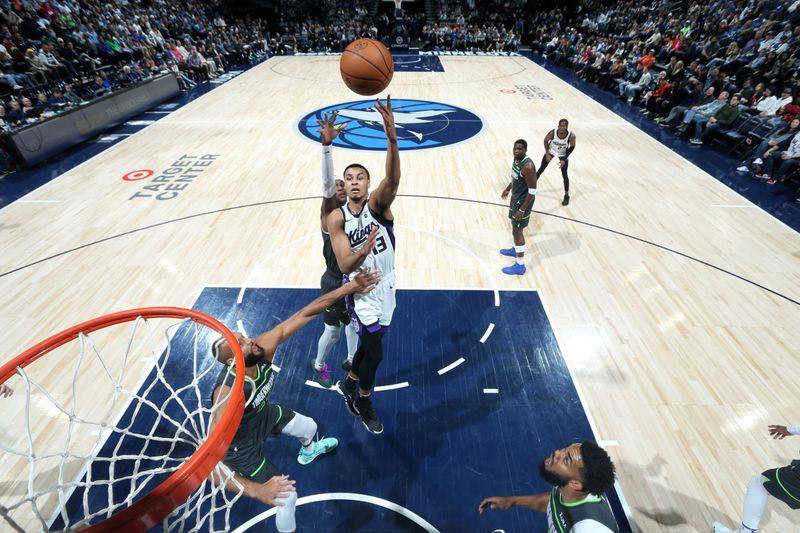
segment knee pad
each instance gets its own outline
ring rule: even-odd
[[[295,437],[306,443],[312,440],[316,434],[317,430],[317,423],[311,418],[296,412],[292,420],[288,423],[286,425],[281,432],[283,434]]]
[[[295,509],[297,498],[297,492],[290,492],[285,498],[278,498],[278,502],[283,503],[283,506],[276,506],[276,528],[281,533],[292,533],[296,531]]]

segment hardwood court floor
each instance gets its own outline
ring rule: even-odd
[[[753,474],[796,457],[797,441],[772,442],[765,431],[768,423],[796,423],[800,405],[800,342],[796,333],[800,318],[800,236],[597,103],[523,57],[443,57],[444,73],[397,73],[389,91],[396,98],[430,100],[466,108],[484,119],[484,132],[468,142],[434,150],[402,152],[401,196],[393,208],[398,226],[398,288],[537,288],[599,438],[608,442],[634,522],[643,533],[705,531],[713,519],[738,520],[745,484]],[[318,224],[319,148],[295,133],[296,120],[317,108],[358,99],[339,81],[337,57],[277,57],[254,68],[0,211],[0,347],[4,360],[51,333],[94,316],[131,307],[158,305],[189,306],[204,285],[315,287],[323,267]],[[511,279],[499,272],[506,263],[496,251],[511,244],[509,224],[499,194],[507,183],[514,139],[527,138],[534,162],[541,160],[541,139],[563,116],[569,119],[579,145],[570,160],[572,204],[562,207],[559,171],[552,165],[540,180],[534,220],[529,229],[528,275]],[[169,201],[140,196],[147,181],[122,181],[121,176],[138,169],[164,170],[184,156],[217,156]],[[16,440],[22,427],[23,394],[4,400],[1,439]],[[381,179],[384,153],[334,150],[336,170],[357,159]],[[18,491],[22,464],[2,461],[0,502]],[[796,518],[785,508],[773,504],[764,532],[795,531]],[[552,99],[528,99],[523,94],[500,91],[533,84]],[[68,379],[53,371],[52,384]],[[33,422],[45,428],[47,418]]]

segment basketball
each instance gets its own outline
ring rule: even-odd
[[[346,47],[340,60],[340,73],[346,85],[354,92],[360,95],[368,96],[377,94],[385,89],[391,81],[393,76],[393,60],[391,54],[381,42],[367,38],[362,38],[354,41]]]

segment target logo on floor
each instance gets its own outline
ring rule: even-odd
[[[123,175],[122,179],[129,182],[147,180],[128,200],[135,200],[148,199],[160,201],[175,199],[202,175],[208,172],[210,167],[215,163],[220,156],[219,154],[210,154],[194,155],[184,154],[157,172],[150,169],[142,169],[130,171]]]
[[[138,170],[131,171],[123,175],[122,179],[126,181],[137,181],[148,178],[154,174],[154,171],[149,169],[142,169]]]

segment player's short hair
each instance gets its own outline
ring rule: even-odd
[[[528,146],[526,140],[522,139],[519,139],[514,142],[515,146],[516,144],[520,144],[526,148],[526,150]]]
[[[584,491],[592,494],[601,495],[608,491],[613,486],[615,478],[615,467],[607,452],[594,441],[586,440],[581,445],[581,455],[583,463],[583,467],[581,471],[582,482]]]
[[[345,168],[342,175],[344,176],[349,169],[354,168],[358,168],[363,169],[366,174],[368,179],[370,179],[370,174],[367,168],[362,165],[362,164],[357,163],[353,163],[345,167]]]
[[[559,120],[558,124],[561,125],[562,122],[566,124],[567,125],[569,125],[569,121],[565,118],[563,118]]]

